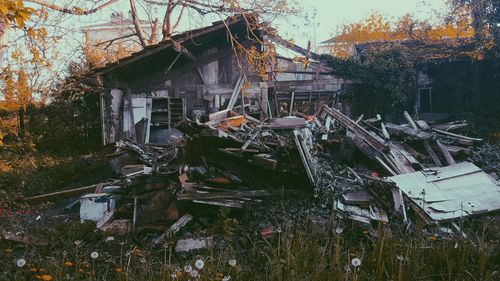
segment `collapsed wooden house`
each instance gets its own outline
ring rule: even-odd
[[[340,93],[345,81],[330,75],[327,67],[320,64],[315,54],[282,39],[262,26],[254,16],[240,16],[217,22],[208,27],[192,30],[176,35],[171,39],[149,47],[117,62],[109,64],[95,72],[96,81],[103,89],[101,97],[102,141],[104,145],[126,137],[141,143],[163,143],[171,128],[184,118],[197,119],[207,118],[208,114],[231,109],[261,119],[275,116],[293,111],[308,111],[307,104],[320,100],[330,100]]]

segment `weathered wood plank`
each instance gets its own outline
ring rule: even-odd
[[[197,200],[220,199],[236,198],[253,197],[263,197],[272,195],[268,190],[253,190],[251,191],[229,192],[223,192],[201,193],[193,193],[177,194],[177,200],[181,201],[192,200]]]
[[[459,139],[468,140],[476,142],[480,142],[484,140],[480,138],[475,138],[461,135],[445,131],[433,128],[432,131],[436,132],[437,133],[441,134],[454,138]]]
[[[346,116],[337,109],[331,108],[326,105],[323,106],[324,111],[329,114],[337,120],[338,120],[341,125],[351,130],[356,134],[361,136],[366,142],[378,149],[385,151],[388,149],[388,146],[380,141],[372,135],[365,129],[358,124],[353,120]]]
[[[427,140],[432,138],[433,134],[425,132],[423,132],[417,129],[402,126],[390,123],[385,123],[384,125],[388,132],[392,134],[399,135],[405,135],[412,138],[420,140]]]
[[[93,193],[97,187],[105,185],[111,185],[116,183],[114,180],[109,182],[96,184],[88,186],[65,190],[39,195],[25,198],[24,200],[29,203],[37,203],[57,200],[77,196],[86,193]]]

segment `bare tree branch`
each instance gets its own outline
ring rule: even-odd
[[[25,0],[25,2],[28,2],[40,5],[48,8],[54,10],[65,13],[77,15],[88,15],[96,12],[115,3],[119,1],[120,0],[110,0],[104,3],[97,7],[91,9],[85,10],[82,9],[77,7],[67,8],[69,7],[63,7],[50,3],[46,2],[42,0]]]
[[[162,35],[163,33],[162,41],[163,41],[167,40],[170,36],[171,20],[172,13],[176,5],[174,5],[173,0],[169,0],[167,6],[165,13],[163,22],[162,27]]]
[[[159,26],[158,23],[159,22],[157,18],[153,21],[153,22],[151,30],[151,34],[149,40],[149,44],[151,45],[157,43],[158,27]]]
[[[148,45],[145,39],[144,32],[143,30],[140,22],[137,15],[136,0],[130,0],[131,13],[134,26],[136,30],[137,35],[142,46],[143,47],[147,47]]]
[[[181,9],[180,13],[175,24],[174,25],[171,29],[170,33],[172,34],[177,28],[178,27],[183,16],[183,14],[185,10],[186,6],[183,6]]]

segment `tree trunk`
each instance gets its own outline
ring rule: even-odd
[[[137,0],[130,0],[131,15],[136,32],[136,33],[143,48],[147,47],[148,46],[147,42],[145,38],[144,32],[141,25],[140,21],[137,14],[136,1]]]
[[[18,113],[19,125],[19,131],[18,133],[21,138],[24,138],[25,134],[25,114],[23,106],[22,105],[19,109]]]
[[[6,46],[4,46],[4,41],[7,37],[7,33],[9,28],[9,26],[5,21],[4,19],[0,17],[0,61],[1,61],[6,50]]]

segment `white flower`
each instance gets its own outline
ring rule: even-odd
[[[223,281],[229,281],[231,278],[231,276],[224,276],[222,280]]]
[[[184,271],[188,273],[189,273],[193,270],[191,265],[187,265],[185,266],[184,267]]]
[[[191,277],[196,278],[199,276],[198,271],[196,270],[192,270],[190,273]]]
[[[405,258],[401,255],[397,255],[397,259],[400,261],[403,261],[404,259]]]
[[[354,258],[351,260],[351,264],[355,267],[359,267],[361,264],[361,260],[358,258]]]
[[[17,266],[21,268],[22,266],[23,268],[26,263],[26,260],[21,258],[22,259],[18,259],[16,263]]]
[[[236,259],[230,259],[229,261],[228,259],[228,263],[231,267],[235,267],[237,263]]]
[[[93,251],[90,256],[91,256],[92,259],[97,259],[99,256],[98,252],[94,251]]]
[[[195,267],[199,269],[200,271],[204,266],[204,261],[200,259],[198,259],[197,261],[196,259],[195,266]]]

